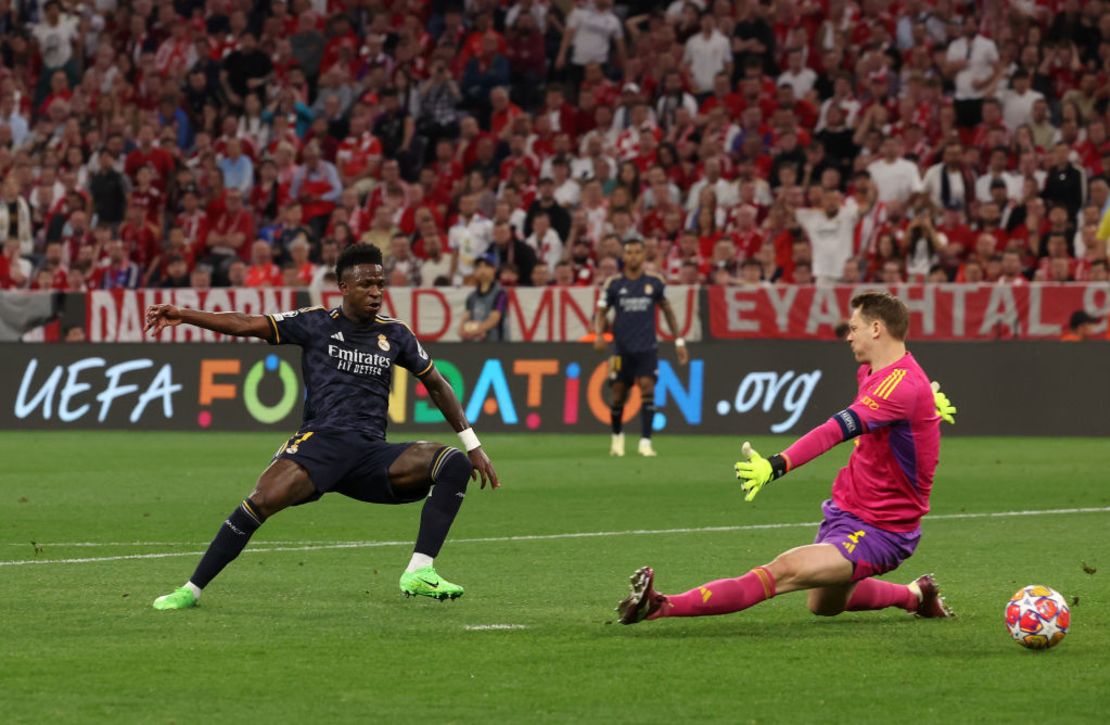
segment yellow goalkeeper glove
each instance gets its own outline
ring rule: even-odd
[[[737,479],[742,481],[741,488],[746,493],[745,501],[751,502],[758,494],[764,485],[785,473],[785,460],[780,456],[773,456],[769,459],[764,458],[750,446],[750,442],[744,441],[742,448],[742,455],[745,460],[737,461],[734,467]]]
[[[956,423],[954,417],[957,412],[957,408],[953,405],[946,394],[940,391],[940,383],[934,380],[931,384],[931,388],[933,392],[935,405],[937,414],[942,420],[950,424]]]

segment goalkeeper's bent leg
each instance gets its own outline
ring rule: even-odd
[[[919,598],[917,593],[907,585],[903,585],[872,578],[867,578],[858,582],[845,607],[846,611],[864,611],[877,610],[893,607],[898,607],[910,612],[916,611],[919,605]]]

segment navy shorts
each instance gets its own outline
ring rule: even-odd
[[[639,352],[619,352],[610,357],[610,382],[621,381],[631,386],[638,378],[647,377],[657,379],[658,355],[656,350]]]
[[[285,459],[295,462],[307,471],[316,493],[301,503],[307,503],[317,500],[326,493],[336,492],[360,501],[385,504],[402,504],[420,500],[427,496],[428,490],[396,493],[390,483],[388,472],[391,465],[412,443],[391,443],[356,432],[344,431],[300,431],[283,444],[274,455],[274,460]]]

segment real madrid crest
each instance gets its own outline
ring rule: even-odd
[[[389,351],[390,347],[388,340],[384,334],[378,334],[378,347],[383,351]]]
[[[650,283],[645,285],[645,294],[650,295],[652,294],[652,286]]]

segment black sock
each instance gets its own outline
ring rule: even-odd
[[[237,557],[244,548],[253,534],[262,524],[265,518],[257,512],[257,505],[247,499],[233,511],[220,528],[190,579],[191,583],[202,589],[221,572],[223,568]]]
[[[425,501],[421,515],[419,530],[414,551],[432,558],[437,556],[447,536],[449,530],[462,504],[473,467],[466,455],[459,450],[451,447],[443,447],[433,458],[431,477],[433,483],[432,492]]]
[[[613,434],[620,434],[622,431],[623,420],[622,422],[624,406],[623,405],[619,406],[614,405],[610,407],[611,423],[611,430]]]
[[[655,408],[653,402],[644,402],[641,409],[641,414],[642,438],[646,439],[650,439],[652,434],[652,429],[655,412]]]

